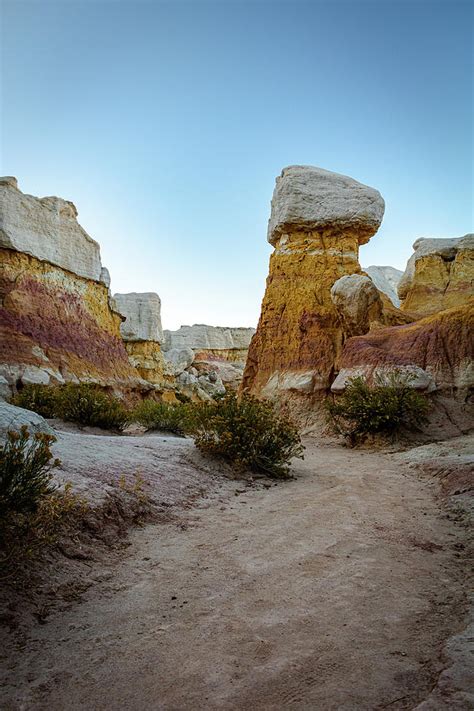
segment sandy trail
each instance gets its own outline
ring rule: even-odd
[[[133,532],[125,558],[89,589],[81,602],[34,629],[27,651],[12,661],[15,665],[14,684],[7,687],[8,709],[90,710],[301,709],[413,709],[428,696],[441,670],[440,653],[444,641],[459,628],[464,611],[462,565],[454,551],[460,532],[442,513],[436,500],[434,485],[418,476],[396,455],[355,451],[309,440],[305,461],[294,466],[297,479],[267,489],[248,489],[234,482],[180,516],[180,522],[146,526]]]

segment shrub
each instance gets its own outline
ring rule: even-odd
[[[42,433],[36,433],[31,440],[27,427],[23,426],[19,433],[12,431],[8,432],[6,443],[0,447],[0,519],[10,512],[25,513],[37,511],[40,500],[54,492],[55,488],[51,482],[52,476],[52,469],[60,464],[59,460],[52,461],[51,445],[55,440],[54,436]]]
[[[52,386],[30,384],[32,385],[26,385],[13,397],[12,402],[16,406],[31,410],[46,418],[52,418],[56,416],[56,388]]]
[[[235,393],[230,393],[218,401],[196,405],[189,414],[187,423],[196,445],[201,451],[226,459],[239,465],[275,478],[287,478],[289,474],[289,463],[292,457],[303,458],[303,448],[298,430],[290,420],[283,416],[277,414],[271,403],[258,400],[250,395],[245,394],[238,398]]]
[[[387,376],[376,376],[374,386],[370,387],[363,377],[350,378],[343,394],[334,400],[326,400],[325,404],[329,420],[335,432],[344,436],[353,444],[368,435],[377,433],[392,434],[407,426],[417,427],[425,422],[429,407],[428,399],[409,386],[414,376],[395,371]]]
[[[130,415],[121,401],[106,392],[99,386],[92,384],[71,384],[55,388],[55,411],[57,416],[65,420],[74,422],[84,425],[98,427],[103,429],[122,430],[129,421]]]
[[[186,429],[186,422],[188,414],[188,406],[182,403],[174,404],[152,401],[154,400],[144,400],[135,408],[131,416],[133,420],[141,424],[149,430],[155,430],[171,432],[176,434],[183,435]]]

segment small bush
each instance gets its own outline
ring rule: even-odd
[[[113,430],[121,430],[128,424],[130,415],[121,401],[106,392],[99,386],[92,384],[71,384],[55,388],[55,411],[57,416],[67,421],[71,421],[84,425]]]
[[[223,458],[239,465],[275,478],[287,478],[289,474],[289,463],[292,457],[303,458],[303,448],[298,430],[293,423],[285,417],[277,414],[273,406],[268,402],[262,402],[251,396],[246,394],[239,398],[234,393],[230,393],[218,401],[196,405],[188,416],[187,423],[196,445],[201,451]]]
[[[325,404],[329,421],[335,432],[344,436],[353,444],[370,434],[392,434],[407,426],[418,427],[426,421],[429,405],[427,398],[409,386],[414,377],[396,371],[385,377],[380,376],[376,377],[374,386],[370,387],[362,376],[351,378],[343,394],[334,400],[326,400]]]
[[[27,427],[23,426],[19,433],[12,431],[8,432],[6,443],[0,447],[0,519],[10,512],[23,513],[35,512],[42,498],[54,493],[55,488],[51,482],[52,476],[52,469],[60,464],[59,460],[52,461],[51,445],[55,440],[54,436],[42,433],[36,433],[31,439]]]
[[[182,436],[186,430],[186,423],[188,415],[188,406],[182,403],[174,404],[152,401],[154,400],[144,400],[134,409],[131,418],[149,430],[155,430],[171,432]]]
[[[12,402],[15,405],[33,411],[46,418],[52,418],[56,416],[56,396],[57,388],[52,386],[30,384],[32,385],[26,385],[13,397]]]

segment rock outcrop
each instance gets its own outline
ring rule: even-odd
[[[398,308],[400,305],[400,300],[398,296],[398,286],[403,275],[403,272],[390,266],[377,266],[373,265],[362,269],[371,279],[379,291],[386,295],[390,300],[394,306]]]
[[[470,299],[463,305],[434,314],[412,323],[405,325],[379,329],[362,336],[350,338],[345,344],[340,363],[341,369],[332,387],[334,393],[343,390],[348,378],[362,374],[370,380],[376,373],[386,373],[401,369],[417,376],[411,386],[429,391],[439,390],[462,401],[467,399],[474,383],[474,340],[472,336],[474,329],[474,299]]]
[[[321,396],[329,389],[343,342],[343,322],[331,298],[331,287],[342,276],[361,273],[358,257],[359,245],[366,243],[379,227],[384,213],[384,201],[378,191],[347,177],[309,166],[292,166],[284,169],[277,181],[272,201],[267,240],[275,247],[270,259],[270,270],[257,331],[250,346],[242,387],[258,395],[283,399],[296,394]]]
[[[245,363],[250,342],[255,332],[255,328],[235,327],[215,327],[203,324],[195,324],[191,326],[182,326],[176,331],[164,330],[164,337],[163,350],[167,351],[178,348],[189,348],[194,351],[196,360],[218,360]]]
[[[32,411],[12,405],[0,399],[0,444],[6,440],[9,431],[19,432],[22,426],[26,426],[30,434],[39,433],[54,435],[54,430],[51,428],[43,417]]]
[[[125,294],[115,293],[113,299],[117,309],[124,318],[120,328],[121,335],[124,341],[131,365],[136,368],[141,377],[154,385],[159,386],[170,383],[173,375],[166,367],[161,348],[163,333],[161,321],[161,301],[157,293],[151,292],[139,293],[134,292]]]
[[[254,328],[236,327],[215,327],[203,324],[196,324],[192,326],[182,326],[176,331],[164,331],[164,340],[163,347],[165,359],[169,361],[171,366],[179,377],[178,381],[182,384],[202,388],[209,395],[221,394],[228,388],[236,390],[241,382],[250,342],[255,332]],[[181,372],[176,371],[180,366]]]
[[[401,309],[416,318],[421,318],[465,303],[467,298],[474,294],[474,235],[469,234],[457,239],[418,239],[413,245],[414,253],[410,258],[398,288],[398,293],[401,300]]]
[[[369,276],[358,274],[342,276],[333,285],[331,289],[331,298],[337,310],[342,321],[344,333],[348,337],[367,333],[375,325],[380,325],[384,323],[384,310],[380,293]]]
[[[111,307],[108,288],[108,271],[101,266],[99,245],[90,238],[76,220],[77,212],[72,203],[56,198],[37,198],[21,193],[13,178],[0,179],[0,305],[0,375],[6,379],[11,388],[22,384],[90,380],[109,385],[133,385],[139,382],[138,372],[130,365],[120,333],[121,316]]]

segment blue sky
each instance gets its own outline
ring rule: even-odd
[[[2,1],[2,174],[17,176],[22,191],[41,196],[56,194],[75,202],[81,224],[101,245],[103,263],[111,270],[113,291],[156,291],[161,295],[163,326],[174,329],[183,323],[208,323],[216,325],[256,325],[272,248],[266,243],[266,228],[275,177],[286,164],[308,164],[347,174],[380,190],[387,203],[382,229],[361,252],[361,264],[388,264],[403,269],[415,239],[423,236],[442,237],[460,236],[473,229],[473,164],[472,2],[425,0],[327,1],[155,2],[119,0]]]

